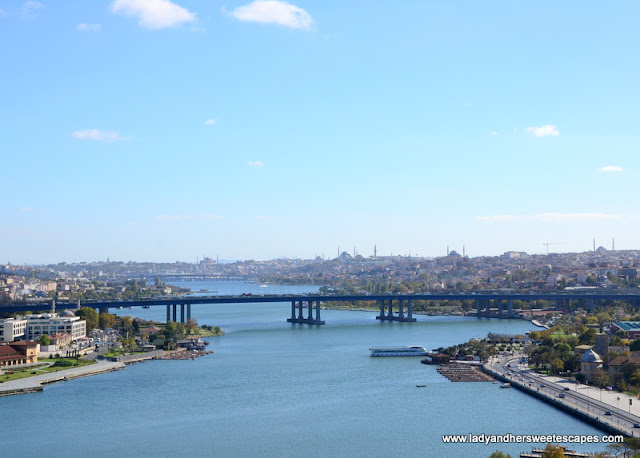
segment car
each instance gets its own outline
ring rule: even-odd
[[[510,368],[512,366],[510,364],[506,364],[508,365],[506,366]]]
[[[568,391],[571,390],[567,387],[564,387],[563,389],[564,391]]]
[[[541,384],[540,387],[540,388],[544,388],[547,386],[545,384]]]
[[[561,393],[557,396],[560,398],[565,398],[565,394],[563,393]]]
[[[634,423],[633,426],[633,428],[640,428],[640,423]]]
[[[613,415],[612,414],[611,411],[606,411],[605,410],[604,415],[609,416]]]

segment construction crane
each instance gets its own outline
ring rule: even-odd
[[[543,246],[546,246],[546,253],[548,256],[549,252],[549,245],[555,245],[562,244],[566,244],[566,242],[546,242],[548,243],[543,243]]]

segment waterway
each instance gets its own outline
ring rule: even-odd
[[[46,386],[43,393],[0,398],[0,427],[3,457],[31,456],[85,456],[90,453],[105,456],[368,456],[486,457],[498,449],[516,456],[536,444],[443,444],[442,434],[603,434],[598,430],[515,389],[505,390],[492,383],[452,383],[436,372],[436,367],[419,364],[419,358],[370,358],[368,348],[372,345],[425,345],[428,349],[460,343],[474,337],[483,337],[489,332],[517,334],[533,329],[529,321],[417,316],[417,323],[379,323],[372,312],[322,310],[323,326],[293,325],[285,321],[290,313],[290,304],[192,305],[192,316],[201,324],[220,325],[228,334],[210,339],[215,354],[188,361],[152,361],[131,366],[122,371]],[[195,290],[206,289],[222,294],[257,293],[297,293],[315,291],[315,286],[267,286],[237,283],[184,283]],[[164,321],[164,307],[116,311],[120,313]],[[581,451],[605,450],[603,446],[568,444]]]

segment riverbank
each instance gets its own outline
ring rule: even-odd
[[[126,365],[139,363],[151,360],[192,360],[198,357],[215,353],[212,351],[189,351],[185,349],[179,349],[168,351],[159,350],[140,354],[136,354],[112,358],[99,359],[96,363],[89,366],[78,367],[45,374],[41,374],[5,382],[0,382],[0,397],[13,395],[34,393],[43,391],[45,385],[58,382],[73,380],[79,378],[102,374],[118,370],[124,369]]]
[[[86,366],[68,369],[50,373],[37,375],[16,380],[4,382],[0,384],[0,397],[9,395],[33,393],[43,391],[44,385],[57,382],[73,380],[79,378],[100,374],[123,369],[126,364],[119,362],[103,361],[99,361],[91,366]]]
[[[608,392],[592,387],[582,386],[576,383],[562,378],[538,374],[524,365],[519,364],[520,354],[508,359],[493,357],[481,368],[488,374],[518,389],[576,417],[608,433],[615,434],[621,434],[628,437],[637,437],[640,433],[640,429],[635,425],[640,425],[640,412],[637,407],[632,410],[634,398],[620,393]],[[623,407],[627,405],[628,411],[619,408],[621,398]]]

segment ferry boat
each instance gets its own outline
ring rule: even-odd
[[[369,347],[372,357],[393,356],[424,356],[428,355],[428,351],[422,346],[401,346],[397,347]]]
[[[510,383],[506,383],[506,382],[502,384],[501,383],[500,388],[511,388],[511,387]]]

